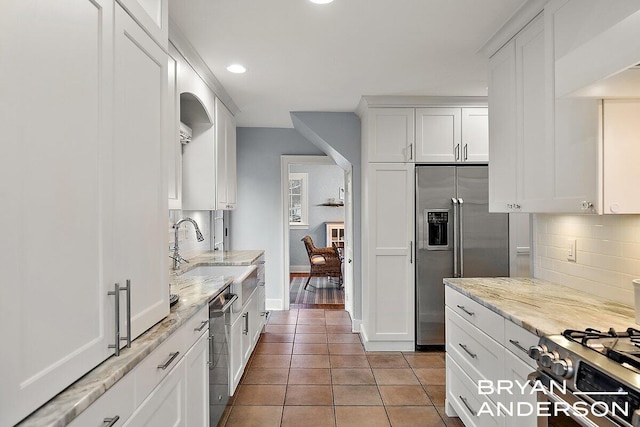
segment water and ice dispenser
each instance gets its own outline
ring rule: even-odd
[[[427,238],[426,247],[429,250],[447,250],[450,248],[449,241],[449,223],[450,213],[448,209],[429,209],[424,211],[426,223]]]

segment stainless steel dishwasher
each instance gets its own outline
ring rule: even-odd
[[[237,295],[230,293],[230,286],[227,289],[209,303],[209,376],[210,398],[210,426],[215,427],[221,418],[229,400],[229,359],[228,338],[226,335],[226,326],[230,321],[230,311],[233,304],[238,298]]]

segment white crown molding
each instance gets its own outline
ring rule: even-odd
[[[184,58],[187,62],[227,108],[229,109],[234,116],[241,111],[216,77],[190,42],[184,35],[176,24],[169,18],[169,41]]]
[[[488,58],[494,54],[540,13],[541,13],[549,0],[528,0],[498,29],[480,49],[479,52],[485,54]]]
[[[357,108],[356,112],[361,118],[367,108],[376,107],[425,107],[432,106],[445,107],[449,106],[460,107],[487,107],[487,96],[391,96],[363,96]]]

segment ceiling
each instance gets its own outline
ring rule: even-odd
[[[326,5],[318,5],[306,0],[170,0],[170,17],[195,48],[241,110],[236,117],[238,126],[259,127],[292,127],[289,111],[354,111],[362,95],[403,95],[470,96],[486,95],[487,59],[478,50],[525,1],[517,0],[338,0]],[[242,63],[247,69],[246,74],[232,74],[225,69],[232,63]]]

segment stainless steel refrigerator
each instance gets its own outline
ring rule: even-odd
[[[508,214],[488,213],[488,166],[445,166],[416,166],[416,305],[416,349],[440,348],[445,344],[444,305],[444,292],[443,277],[486,277],[509,276],[508,233]]]

